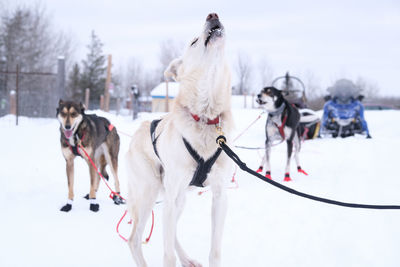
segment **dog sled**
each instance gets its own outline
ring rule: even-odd
[[[364,117],[364,107],[361,102],[363,97],[360,93],[361,90],[349,80],[345,79],[337,80],[333,86],[328,88],[329,95],[325,99],[326,102],[324,106],[321,131],[321,136],[328,136],[330,135],[335,138],[339,136],[343,138],[357,134],[365,135],[367,138],[371,138],[366,121]]]
[[[316,138],[318,136],[320,128],[320,117],[316,113],[316,112],[308,108],[307,107],[307,100],[305,92],[305,85],[298,77],[292,76],[287,72],[285,76],[281,76],[274,79],[272,83],[272,86],[282,91],[284,97],[288,102],[297,107],[301,116],[300,119],[300,135],[303,140]]]

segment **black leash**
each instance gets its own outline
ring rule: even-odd
[[[226,138],[221,134],[216,140],[217,143],[221,148],[242,170],[247,172],[268,183],[285,191],[301,197],[329,204],[346,207],[352,208],[375,209],[386,209],[384,210],[393,209],[400,209],[400,206],[396,205],[374,205],[364,204],[348,203],[319,197],[297,191],[291,188],[285,186],[275,181],[269,179],[247,167],[245,163],[241,161],[239,157],[232,151],[226,143]]]

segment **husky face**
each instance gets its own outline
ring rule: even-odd
[[[262,89],[262,90],[257,96],[256,102],[262,107],[268,111],[270,111],[268,112],[274,111],[281,105],[283,101],[283,97],[281,91],[273,87],[266,87]]]
[[[214,65],[221,66],[220,61],[224,60],[225,30],[216,13],[212,13],[207,16],[204,27],[200,35],[192,40],[182,57],[172,61],[164,74],[166,78],[171,77],[178,81],[180,76],[189,75],[196,72],[200,69],[210,69]]]
[[[69,139],[74,133],[77,129],[83,118],[84,110],[85,109],[83,104],[81,103],[77,103],[70,101],[66,101],[60,100],[59,105],[57,109],[57,118],[60,123],[61,129],[67,139]]]

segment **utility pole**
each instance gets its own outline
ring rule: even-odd
[[[17,64],[16,67],[16,125],[18,126],[19,109],[19,105],[18,101],[19,97],[19,64]]]

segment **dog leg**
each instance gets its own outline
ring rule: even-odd
[[[109,165],[114,178],[115,185],[115,189],[118,194],[120,194],[120,185],[118,175],[118,154],[114,155],[108,155],[110,154],[106,152],[105,154],[105,158],[108,165]],[[114,203],[117,205],[121,204],[125,204],[124,200],[121,197],[117,195],[116,194],[113,198]],[[112,150],[111,153],[115,150]]]
[[[211,250],[209,255],[209,259],[210,267],[216,267],[221,266],[221,252],[222,238],[224,225],[227,209],[227,197],[224,183],[222,181],[214,184],[211,184],[211,188],[213,196],[212,203],[212,227],[211,246]],[[221,172],[222,174],[227,172]]]
[[[294,155],[297,167],[298,172],[303,174],[308,175],[301,167],[299,158],[299,154],[301,149],[301,142],[300,138],[296,135],[294,138],[294,146],[295,148]]]
[[[104,155],[101,155],[100,158],[100,171],[103,176],[107,181],[109,180],[109,176],[106,170],[107,161],[106,160]]]
[[[270,142],[269,144],[267,140],[265,154],[265,158],[266,172],[265,177],[269,179],[273,179],[271,177],[271,172],[270,159],[271,151],[271,147]]]
[[[133,221],[133,228],[127,243],[129,247],[136,265],[140,267],[146,267],[147,265],[142,252],[143,233],[147,222],[153,208],[161,187],[160,177],[145,158],[138,156],[139,152],[135,150],[127,153],[126,161],[128,182],[127,207]]]
[[[265,165],[266,157],[265,153],[264,155],[259,166],[259,167],[256,172],[258,173],[262,173],[264,165]]]
[[[178,256],[183,267],[202,267],[202,265],[189,257],[183,249],[178,240],[177,235],[175,237],[175,248]],[[186,192],[182,192],[178,197],[177,202],[177,221],[182,213],[186,200]]]
[[[90,177],[90,191],[89,193],[90,207],[89,207],[91,211],[95,212],[99,211],[99,205],[96,200],[96,191],[98,187],[99,183],[99,179],[100,179],[95,168],[93,167],[89,161],[87,161],[89,167]]]
[[[177,222],[177,200],[178,190],[176,185],[172,186],[172,185],[165,188],[164,202],[163,217],[163,229],[164,229],[163,233],[164,241],[164,267],[175,267],[176,265],[175,246],[175,242]],[[170,177],[165,179],[166,181],[174,179]]]
[[[68,184],[68,203],[61,208],[61,211],[67,212],[71,210],[72,208],[72,202],[74,197],[74,193],[73,189],[74,185],[74,157],[68,157],[66,160],[66,169]]]
[[[290,165],[291,159],[293,148],[293,141],[291,140],[287,140],[287,161],[285,170],[285,174],[284,181],[288,182],[293,180],[290,178]]]

